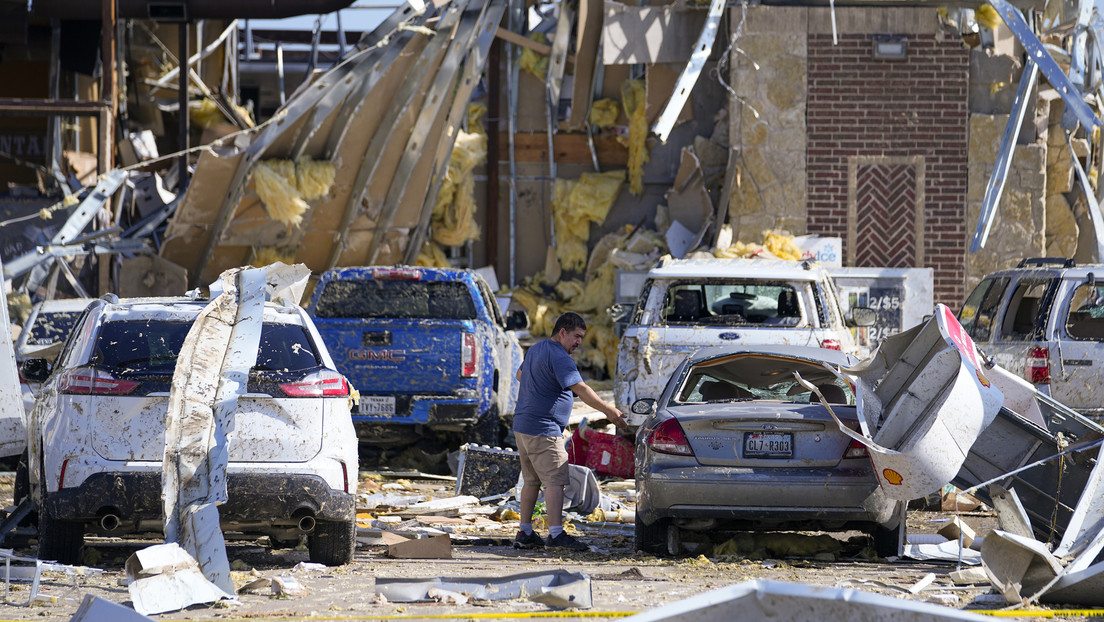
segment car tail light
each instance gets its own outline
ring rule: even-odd
[[[348,474],[347,465],[343,462],[341,462],[342,472],[343,472],[344,490],[348,494],[350,491],[349,478]]]
[[[60,389],[63,394],[125,395],[131,393],[141,384],[140,382],[117,379],[105,371],[90,367],[78,367],[65,372],[61,379]]]
[[[672,418],[663,422],[648,435],[646,443],[650,449],[659,453],[689,456],[693,457],[694,453],[680,425],[676,419]]]
[[[821,346],[823,349],[827,349],[840,351],[842,350],[840,341],[836,339],[826,339],[822,341]]]
[[[423,273],[419,270],[410,268],[383,268],[372,271],[373,278],[380,280],[420,280]]]
[[[869,453],[866,446],[856,440],[852,440],[845,452],[843,457],[846,459],[869,457]]]
[[[478,353],[476,346],[475,334],[468,332],[462,332],[461,357],[462,361],[461,376],[470,378],[475,376],[477,371]]]
[[[58,488],[59,490],[63,488],[64,478],[66,473],[67,465],[69,460],[67,458],[62,464],[59,476]]]
[[[299,381],[279,384],[280,388],[291,397],[349,396],[349,386],[344,376],[334,371],[324,370],[305,377]]]
[[[1025,378],[1034,384],[1048,384],[1051,382],[1049,362],[1049,351],[1048,347],[1037,346],[1030,349],[1026,359],[1025,368]]]

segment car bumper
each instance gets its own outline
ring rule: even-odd
[[[897,521],[899,504],[884,494],[870,468],[818,470],[697,467],[656,468],[637,475],[637,515],[647,525],[663,518],[703,518],[748,521],[761,524],[809,524],[836,525],[850,523],[874,523],[891,526]]]
[[[355,500],[352,494],[331,488],[321,476],[313,475],[239,473],[227,475],[228,502],[219,506],[220,521],[286,521],[307,511],[319,521],[347,521],[355,519]],[[160,472],[102,472],[90,476],[75,488],[66,488],[49,494],[45,502],[50,514],[60,519],[87,521],[111,513],[126,521],[161,520],[163,511],[162,496],[162,477]]]
[[[406,433],[409,434],[409,426],[422,425],[438,430],[449,431],[459,431],[476,422],[487,408],[477,399],[425,396],[396,396],[396,415],[365,415],[354,412],[352,419],[361,440],[380,440],[377,433],[369,432],[364,434],[363,429],[378,426],[405,426]]]

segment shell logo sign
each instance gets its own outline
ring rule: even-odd
[[[903,481],[903,477],[896,471],[892,469],[887,468],[882,471],[883,478],[889,483],[893,485],[900,485]]]
[[[987,388],[991,387],[990,381],[982,374],[980,370],[976,370],[976,374],[978,379],[983,386]]]

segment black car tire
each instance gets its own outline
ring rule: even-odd
[[[492,394],[492,406],[475,422],[468,427],[464,434],[464,442],[466,443],[496,447],[500,446],[501,441],[500,430],[500,420],[497,404],[497,394]]]
[[[636,550],[659,556],[667,555],[667,541],[669,520],[661,519],[650,525],[644,524],[637,513],[635,521],[635,532],[634,545]]]
[[[23,498],[30,494],[29,470],[28,465],[29,456],[26,450],[20,457],[16,467],[13,489],[13,502],[17,505],[21,502]]]
[[[903,519],[895,528],[887,528],[880,526],[875,527],[871,535],[876,554],[880,557],[886,557],[897,556],[901,553],[898,548],[898,544],[905,528],[905,522]]]
[[[309,537],[308,544],[310,561],[330,566],[340,566],[348,563],[353,560],[356,543],[356,524],[355,519],[350,521],[336,522],[318,522]]]
[[[84,526],[81,522],[63,520],[53,517],[45,505],[39,510],[38,549],[38,558],[42,560],[52,560],[63,564],[76,565],[80,564],[82,560],[81,552],[83,545]]]

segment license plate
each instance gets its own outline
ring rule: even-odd
[[[792,433],[744,433],[744,458],[792,458]]]
[[[359,404],[359,414],[364,415],[395,415],[395,398],[391,396],[361,396]]]

